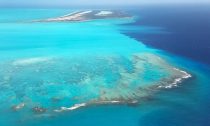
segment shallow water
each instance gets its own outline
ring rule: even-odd
[[[3,104],[0,105],[1,110],[0,114],[7,113],[0,117],[0,122],[1,126],[14,125],[63,125],[154,125],[156,122],[158,126],[165,123],[162,121],[165,117],[164,112],[171,112],[171,118],[166,121],[174,121],[171,125],[181,124],[194,117],[191,116],[185,120],[175,121],[176,114],[184,115],[189,113],[186,109],[189,105],[190,112],[197,112],[195,105],[201,105],[189,97],[186,92],[176,93],[177,89],[186,90],[189,88],[195,88],[197,82],[207,83],[209,74],[197,68],[198,64],[175,57],[171,59],[169,54],[158,50],[149,48],[140,42],[121,33],[120,30],[127,28],[119,24],[134,22],[134,19],[97,20],[88,22],[68,23],[34,23],[26,22],[33,19],[42,18],[49,16],[65,15],[68,10],[52,10],[55,15],[52,15],[50,10],[32,10],[28,9],[26,15],[23,10],[18,10],[20,15],[24,13],[23,17],[24,21],[14,14],[16,10],[1,10],[8,15],[1,15],[2,23],[0,23],[0,51],[1,63],[0,76],[1,96],[0,100]],[[142,32],[163,33],[162,29],[155,27],[141,27]],[[174,83],[177,78],[181,78],[187,84]],[[189,74],[179,70],[185,70],[194,76],[190,79],[186,80],[184,78],[189,77]],[[34,107],[40,107],[44,112],[35,111]],[[173,107],[184,110],[179,112],[175,113]],[[199,93],[196,94],[195,98],[204,95]],[[154,122],[148,120],[153,118]],[[190,64],[190,69],[186,66]],[[157,114],[161,115],[157,119]],[[186,99],[182,97],[186,95]],[[179,86],[177,88],[170,88]],[[191,86],[185,86],[192,84]]]

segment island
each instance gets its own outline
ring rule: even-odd
[[[86,21],[98,19],[105,19],[122,18],[129,18],[133,17],[128,14],[120,11],[101,10],[87,10],[85,11],[77,11],[63,16],[52,18],[37,20],[32,21],[35,22],[65,22],[65,21],[69,22],[82,21]]]

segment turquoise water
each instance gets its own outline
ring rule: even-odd
[[[154,125],[155,122],[150,122],[149,118],[156,119],[155,115],[162,111],[175,111],[171,108],[176,107],[183,110],[180,114],[184,115],[186,106],[190,106],[194,113],[198,111],[196,106],[200,105],[195,98],[206,94],[198,93],[194,97],[186,93],[189,88],[197,88],[193,83],[201,82],[203,84],[208,83],[208,71],[202,71],[207,67],[198,68],[199,64],[173,56],[159,50],[149,48],[140,42],[121,33],[120,31],[127,28],[120,25],[125,23],[134,22],[136,18],[130,19],[98,20],[86,22],[68,23],[70,22],[44,23],[32,23],[31,20],[53,17],[67,14],[73,10],[51,9],[42,9],[38,10],[28,9],[1,9],[0,22],[0,89],[0,103],[0,123],[2,126],[21,125],[37,125],[41,126],[54,125],[132,125]],[[164,32],[156,27],[141,27],[142,32]],[[180,79],[185,83],[176,85],[176,79]],[[163,117],[157,118],[156,122],[160,125]],[[43,109],[43,112],[35,111],[36,107]],[[192,74],[192,78],[185,80],[189,75],[188,73]],[[176,89],[187,90],[181,92]],[[206,90],[206,87],[199,90]],[[192,119],[191,114],[188,119]],[[128,30],[133,30],[129,27]]]

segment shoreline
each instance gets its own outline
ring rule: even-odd
[[[103,10],[88,10],[84,11],[77,11],[61,16],[53,18],[44,19],[34,20],[30,22],[81,22],[94,20],[103,19],[114,19],[125,18],[129,18],[133,17],[129,15],[120,11]]]

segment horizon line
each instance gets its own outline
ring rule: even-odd
[[[210,5],[210,2],[197,2],[199,3],[195,2],[197,3],[191,2],[193,3],[189,2],[182,3],[178,2],[174,2],[176,3],[148,3],[132,4],[115,4],[111,5],[107,4],[103,5],[99,4],[90,5],[92,4],[87,5],[75,4],[61,4],[57,5],[56,3],[56,5],[52,4],[1,4],[0,2],[0,8],[39,8],[39,7],[43,8],[47,7],[45,8],[64,8],[68,7],[77,8],[86,7],[84,8],[89,7],[97,8],[104,7],[130,7],[134,6],[132,7],[145,6],[164,6],[173,5],[178,6],[176,5],[183,6],[198,6],[203,5],[207,6]]]

